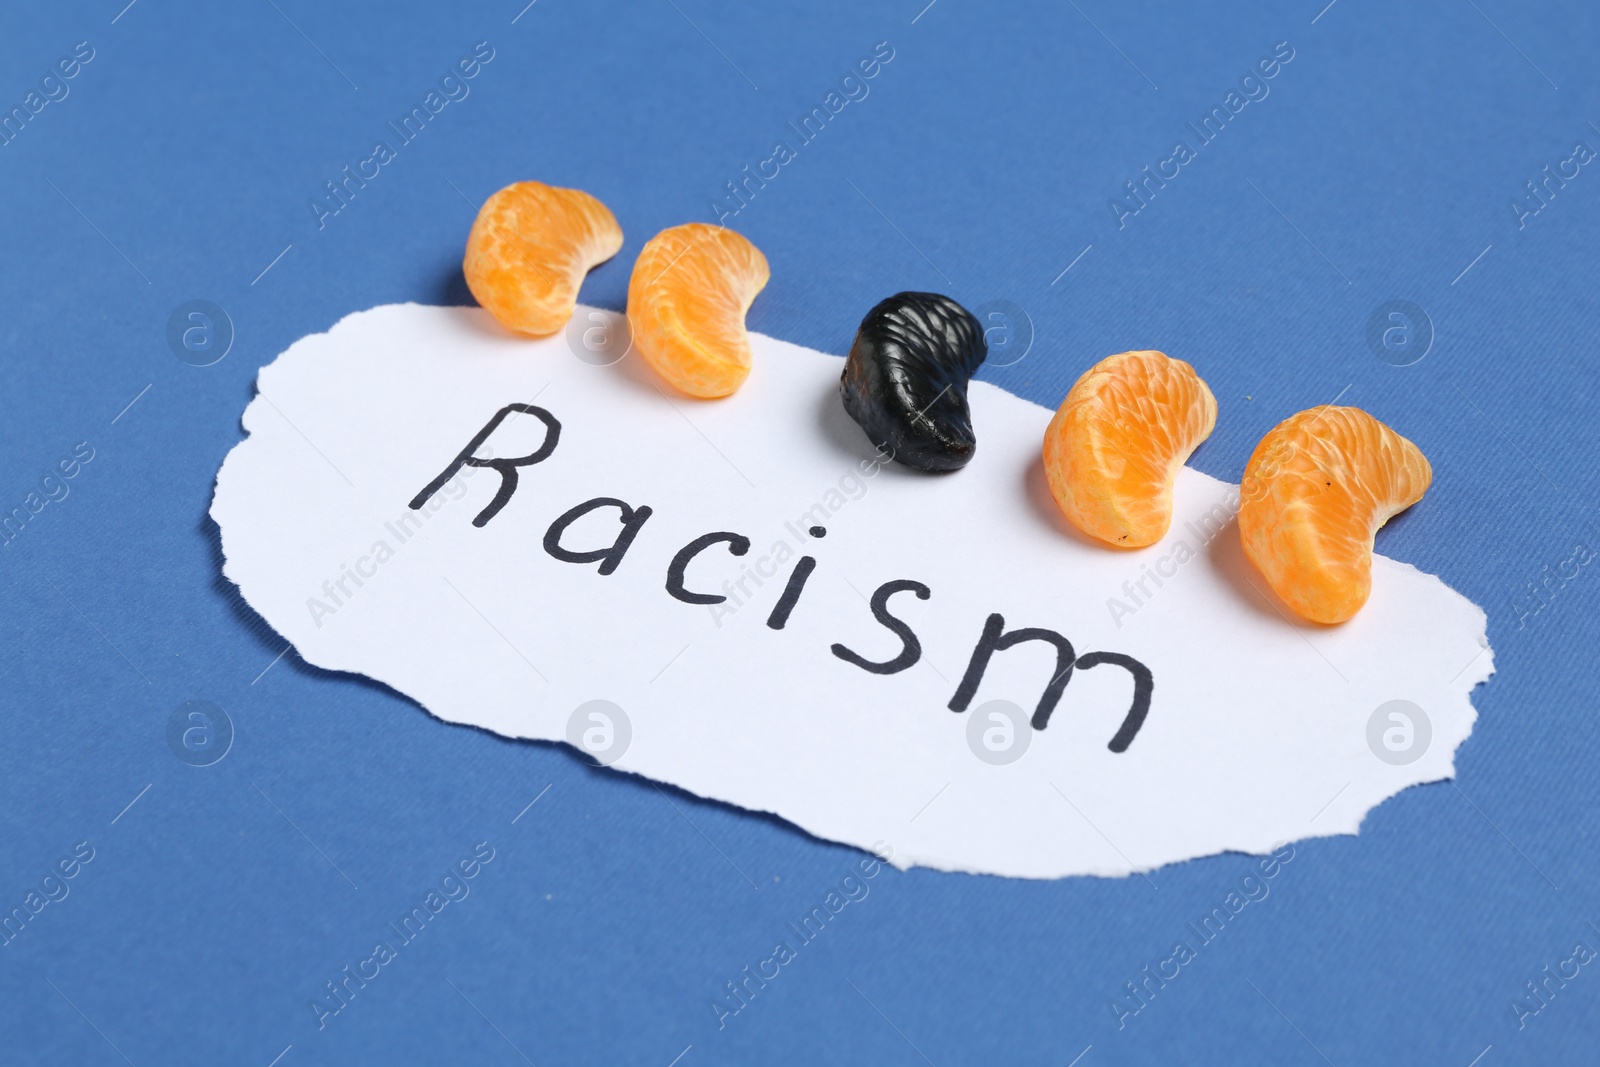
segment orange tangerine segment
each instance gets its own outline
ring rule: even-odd
[[[1188,363],[1155,351],[1132,351],[1105,358],[1087,371],[1071,389],[1047,428],[1043,448],[1044,466],[1053,497],[1067,518],[1084,534],[1118,547],[1145,547],[1162,539],[1171,524],[1173,486],[1180,468],[1215,426],[1218,406],[1209,388]]]
[[[689,395],[704,398],[724,397],[736,391],[749,375],[752,359],[744,318],[749,306],[771,277],[766,257],[752,244],[737,232],[709,224],[692,223],[666,229],[647,242],[635,264],[629,286],[627,311],[636,349],[650,366],[676,388]]]
[[[1238,522],[1244,550],[1278,596],[1301,617],[1327,624],[1345,622],[1357,613],[1370,596],[1373,545],[1376,531],[1391,517],[1420,500],[1432,481],[1430,462],[1414,444],[1359,408],[1326,406],[1298,413],[1276,426],[1259,442],[1243,474]]]
[[[463,265],[466,281],[476,300],[508,329],[540,337],[560,330],[572,316],[582,281],[589,270],[617,254],[623,243],[623,233],[613,214],[598,199],[585,192],[526,180],[500,189],[483,204],[469,234]]]

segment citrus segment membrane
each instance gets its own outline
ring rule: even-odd
[[[1171,523],[1173,488],[1179,469],[1215,426],[1217,407],[1214,395],[1189,364],[1156,351],[1132,351],[1104,358],[1076,381],[1050,423],[1044,439],[1043,460],[1052,494],[1065,516],[1084,534],[1111,545],[1132,548],[1152,545],[1165,535]]]
[[[751,371],[751,352],[744,315],[771,275],[765,256],[738,232],[700,222],[665,229],[646,243],[635,264],[629,285],[627,312],[636,348],[648,364],[675,388],[694,397],[715,398],[730,395],[743,384]]]
[[[1369,599],[1372,583],[1372,555],[1376,531],[1394,515],[1418,502],[1431,484],[1431,465],[1415,444],[1358,408],[1326,406],[1297,413],[1270,431],[1255,448],[1242,478],[1239,528],[1244,550],[1275,593],[1299,615],[1319,623],[1341,623],[1353,617]]]
[[[624,234],[613,215],[599,200],[586,192],[528,181],[511,184],[492,195],[481,208],[469,234],[462,269],[474,298],[504,326],[519,333],[542,337],[560,330],[572,316],[582,281],[589,270],[614,256],[621,248]]]

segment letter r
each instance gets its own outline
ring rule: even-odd
[[[512,403],[500,409],[470,441],[452,462],[409,503],[410,510],[419,510],[452,478],[465,466],[492,468],[501,475],[501,483],[493,499],[472,521],[473,526],[482,528],[508,503],[517,488],[518,480],[517,468],[542,462],[552,454],[558,443],[561,426],[558,420],[547,410],[530,404]],[[531,414],[544,423],[546,431],[543,441],[535,451],[525,456],[482,459],[474,454],[511,413]]]

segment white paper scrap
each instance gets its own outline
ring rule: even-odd
[[[893,864],[1023,877],[1119,876],[1228,850],[1263,853],[1282,841],[1355,832],[1369,809],[1410,785],[1447,778],[1476,717],[1468,694],[1494,670],[1483,611],[1431,575],[1378,556],[1371,600],[1352,622],[1330,629],[1287,618],[1241,552],[1233,519],[1237,487],[1185,468],[1168,537],[1143,551],[1113,551],[1075,535],[1057,513],[1038,456],[1051,411],[979,381],[969,391],[979,448],[966,470],[935,477],[883,461],[840,406],[840,358],[753,333],[754,371],[736,396],[713,402],[690,401],[659,384],[635,353],[605,367],[576,357],[566,338],[513,338],[477,308],[392,305],[348,316],[327,333],[302,338],[264,369],[242,421],[249,436],[226,457],[211,510],[222,531],[226,575],[308,663],[379,679],[441,718],[520,738],[573,742],[601,763],[787,820],[818,837],[890,854]],[[579,307],[579,329],[618,328],[618,316]]]

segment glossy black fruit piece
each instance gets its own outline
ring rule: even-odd
[[[875,305],[862,321],[845,364],[840,387],[845,408],[876,446],[900,463],[927,471],[950,471],[964,466],[973,456],[976,444],[967,398],[967,381],[986,358],[987,346],[980,325],[971,313],[949,297],[931,293],[902,292]]]

